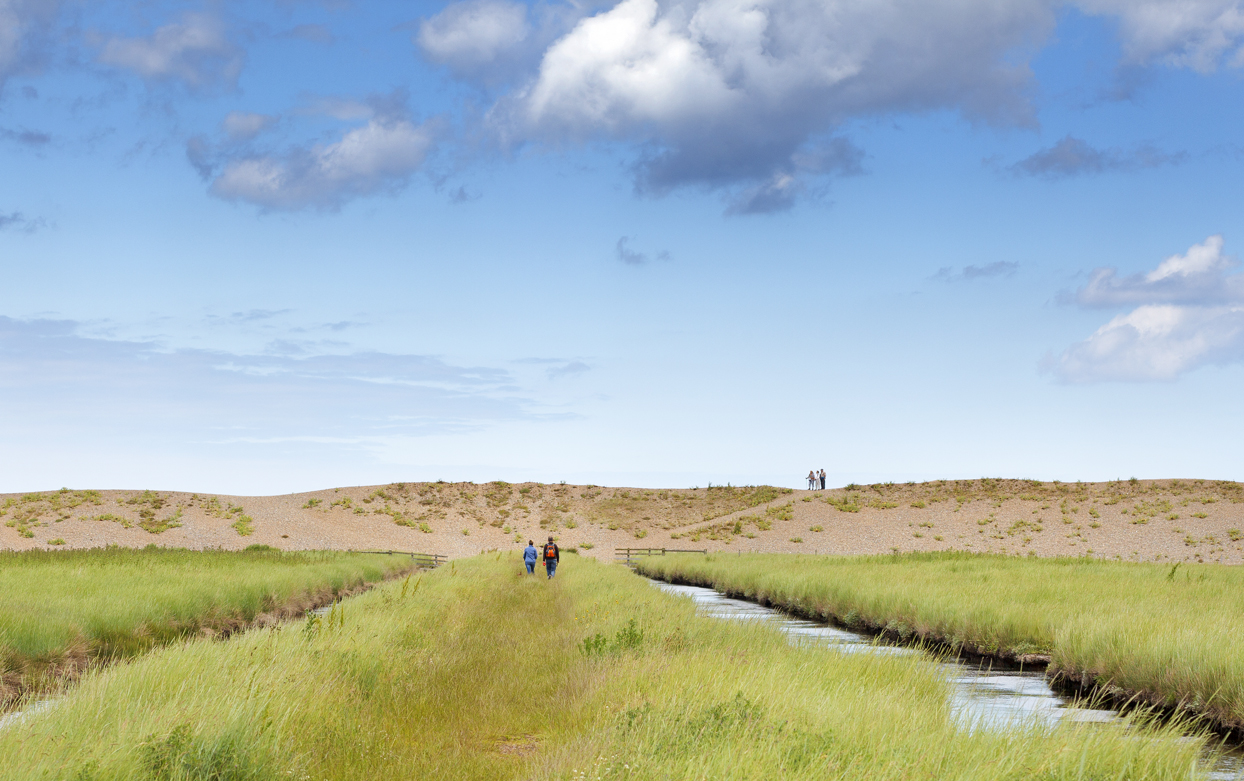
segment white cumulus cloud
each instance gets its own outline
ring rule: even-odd
[[[193,90],[215,85],[231,86],[236,82],[244,61],[244,52],[227,39],[222,23],[215,16],[199,13],[186,13],[182,20],[159,27],[150,37],[127,38],[114,37],[105,43],[99,55],[100,63],[129,70],[150,81],[177,80]]]
[[[1239,0],[1078,0],[1074,4],[1087,12],[1116,17],[1120,20],[1120,31],[1127,59],[1135,64],[1159,60],[1178,67],[1189,67],[1202,72],[1212,71],[1224,63],[1234,66],[1240,66],[1244,39],[1244,11]]]
[[[565,29],[549,37],[526,79],[512,78],[519,86],[498,100],[489,116],[495,133],[506,143],[612,140],[633,145],[637,189],[658,194],[685,185],[731,190],[734,212],[773,211],[790,206],[812,181],[842,170],[810,170],[801,164],[802,152],[837,135],[849,120],[890,113],[952,110],[974,121],[1011,125],[1032,124],[1030,59],[1048,40],[1060,13],[1072,8],[1115,21],[1127,63],[1210,69],[1244,64],[1244,0],[737,0],[621,0],[573,5],[579,16],[559,19]],[[452,3],[422,26],[418,40],[426,54],[470,77],[470,69],[532,39],[529,14],[505,0]],[[1099,150],[1068,144],[1020,167],[1047,176],[1178,163],[1179,157],[1151,149]]]
[[[1244,361],[1244,274],[1227,274],[1239,263],[1223,253],[1223,238],[1216,235],[1180,254],[1168,257],[1150,272],[1119,278],[1114,268],[1096,269],[1089,283],[1076,292],[1075,301],[1085,307],[1136,306],[1132,311],[1115,316],[1085,340],[1068,347],[1059,357],[1047,356],[1042,367],[1066,382],[1171,380],[1200,366]]]
[[[433,144],[432,135],[425,126],[417,126],[407,119],[376,118],[347,132],[337,142],[293,149],[282,155],[252,155],[229,161],[210,185],[211,194],[224,199],[246,201],[271,210],[293,210],[305,208],[336,208],[350,198],[399,189],[420,168]]]
[[[1119,277],[1116,268],[1101,268],[1093,270],[1088,284],[1076,291],[1074,299],[1078,304],[1091,307],[1109,307],[1147,303],[1205,304],[1214,303],[1244,303],[1244,275],[1227,273],[1239,266],[1239,262],[1223,252],[1224,238],[1216,234],[1189,248],[1186,253],[1169,257],[1148,273]]]
[[[453,4],[421,24],[415,41],[427,57],[435,62],[447,65],[461,75],[479,75],[499,61],[504,60],[521,45],[532,31],[528,23],[526,5],[506,0],[473,0]]]
[[[1048,359],[1046,364],[1061,380],[1072,382],[1173,380],[1181,374],[1207,364],[1224,364],[1244,360],[1244,306],[1186,307],[1171,305],[1146,305],[1112,319],[1087,339],[1073,345],[1055,359]]]
[[[807,167],[808,153],[850,118],[883,112],[952,108],[983,121],[1026,124],[1032,117],[1023,93],[1031,78],[1026,59],[1053,26],[1056,15],[1044,0],[930,2],[926,0],[884,0],[869,3],[801,0],[701,0],[687,4],[654,0],[623,0],[605,11],[585,18],[547,48],[529,84],[501,101],[491,114],[494,124],[506,138],[581,141],[601,137],[638,143],[637,184],[640,190],[659,193],[684,185],[733,188],[736,212],[773,211],[789,206],[811,178],[858,169],[858,153],[850,163],[819,170]]]

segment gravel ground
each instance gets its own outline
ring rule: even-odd
[[[679,490],[531,484],[414,483],[333,489],[289,495],[255,497],[113,490],[0,495],[0,549],[77,548],[109,545],[236,549],[259,543],[286,549],[377,549],[440,553],[452,558],[523,547],[529,538],[539,543],[552,533],[563,547],[577,547],[582,554],[610,560],[620,547],[660,547],[733,551],[850,554],[958,550],[1157,561],[1244,563],[1244,486],[1235,483],[1189,480],[1061,484],[1011,480],[977,480],[849,487],[824,491],[722,488]]]

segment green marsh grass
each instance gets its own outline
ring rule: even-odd
[[[92,674],[56,704],[0,731],[0,767],[12,778],[139,779],[597,779],[934,779],[994,781],[1001,779],[1189,779],[1202,741],[1175,739],[1173,732],[1071,724],[1008,732],[959,729],[950,716],[947,681],[929,661],[795,646],[767,625],[698,618],[690,601],[660,593],[622,567],[566,556],[555,580],[525,576],[517,556],[491,553],[372,590],[319,620],[247,632],[225,642],[191,641]]]
[[[120,548],[85,550],[0,552],[0,701],[52,684],[57,675],[73,674],[92,661],[130,657],[156,646],[202,631],[228,631],[249,624],[262,614],[290,615],[367,582],[376,581],[409,565],[403,558],[333,552],[284,553],[272,548],[234,552],[149,548],[139,550]]]
[[[1194,564],[1176,572],[1166,565],[1102,561],[1088,558],[1040,559],[957,553],[923,553],[891,556],[827,557],[781,555],[704,556],[670,555],[640,562],[640,570],[655,577],[703,585],[827,620],[860,624],[901,636],[925,638],[971,652],[1015,659],[1049,657],[1051,671],[1073,680],[1098,683],[1110,694],[1137,695],[1145,702],[1201,715],[1221,726],[1239,728],[1244,721],[1244,568]]]

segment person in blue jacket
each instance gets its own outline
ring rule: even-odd
[[[528,574],[534,574],[534,570],[538,557],[538,551],[534,546],[534,541],[529,540],[528,546],[523,553],[523,558]]]

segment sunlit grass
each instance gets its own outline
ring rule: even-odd
[[[445,779],[569,779],[621,777],[640,779],[962,779],[1187,779],[1201,744],[1160,734],[1101,725],[1067,725],[1004,733],[957,728],[949,712],[947,683],[933,664],[916,658],[840,654],[827,649],[794,647],[769,626],[696,618],[691,601],[662,594],[623,568],[566,555],[555,580],[527,577],[517,556],[488,555],[394,582],[350,600],[324,619],[247,633],[224,643],[198,640],[95,673],[54,706],[0,732],[0,768],[15,778],[146,779],[162,778]]]
[[[221,631],[243,626],[269,611],[290,615],[345,589],[383,578],[387,573],[408,565],[402,558],[330,552],[284,553],[271,549],[236,552],[149,548],[141,550],[114,548],[87,550],[0,552],[0,693],[10,698],[33,686],[49,686],[58,675],[73,674],[93,660],[126,657],[204,630]]]
[[[1052,669],[1075,679],[1091,679],[1117,690],[1144,693],[1150,701],[1169,707],[1184,707],[1233,727],[1244,722],[1244,569],[1211,565],[1174,566],[1077,559],[1040,559],[953,553],[863,557],[826,557],[765,555],[656,557],[640,564],[641,570],[658,577],[677,579],[768,602],[824,619],[888,630],[894,634],[935,639],[965,650],[1010,657],[1049,654]]]

